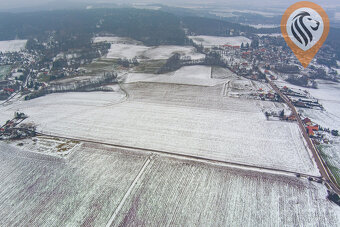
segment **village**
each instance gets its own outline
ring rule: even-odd
[[[248,98],[274,102],[283,102],[279,95],[271,89],[264,88],[269,81],[288,81],[287,85],[281,86],[280,91],[288,97],[295,107],[302,108],[318,109],[323,110],[323,106],[305,90],[289,88],[288,84],[293,81],[303,86],[316,88],[317,86],[315,74],[324,70],[320,65],[318,69],[314,66],[306,71],[301,68],[291,52],[283,47],[279,37],[263,36],[256,36],[248,38],[242,37],[238,43],[229,42],[227,37],[224,42],[223,37],[190,36],[193,47],[205,58],[193,58],[189,55],[181,54],[175,54],[166,61],[164,65],[156,72],[160,74],[173,71],[185,66],[204,65],[214,65],[228,69],[235,74],[260,84],[256,91],[247,96]],[[0,99],[9,100],[20,93],[28,100],[47,94],[56,92],[104,90],[103,85],[117,82],[118,72],[128,70],[132,67],[138,67],[140,61],[145,62],[146,60],[120,58],[112,63],[116,65],[111,69],[116,71],[88,74],[85,66],[92,63],[93,59],[108,52],[106,48],[111,46],[107,43],[93,42],[92,47],[97,54],[82,55],[81,51],[65,53],[60,53],[50,61],[43,57],[44,52],[52,48],[56,45],[51,42],[42,50],[24,50],[16,52],[0,53],[1,67],[11,65],[11,70],[7,70],[6,74],[0,82]],[[286,121],[296,121],[295,116],[282,110],[265,112],[266,119],[273,118]],[[328,75],[333,76],[330,80],[338,80],[338,75],[330,68]],[[316,141],[323,142],[328,142],[319,135]],[[317,128],[313,126],[313,130],[308,129],[312,137]],[[291,80],[291,78],[300,78],[300,80]],[[9,129],[6,125],[2,130]],[[91,75],[91,80],[89,77],[83,75]],[[328,53],[321,53],[321,56]]]

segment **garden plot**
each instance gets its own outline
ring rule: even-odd
[[[251,40],[247,38],[242,36],[233,37],[229,37],[211,36],[205,36],[201,35],[199,36],[189,36],[189,38],[193,40],[196,44],[201,44],[205,47],[220,46],[224,45],[241,46],[242,43],[246,44],[247,43],[251,44]]]
[[[36,99],[16,105],[1,108],[2,113],[13,113],[14,109],[19,109],[30,116],[30,120],[38,124],[38,130],[47,133],[75,138],[87,139],[120,145],[137,147],[218,160],[286,170],[318,175],[318,171],[313,162],[304,144],[298,125],[281,122],[268,122],[259,108],[254,101],[228,98],[222,96],[222,86],[209,88],[203,87],[171,85],[146,84],[125,87],[129,95],[128,101],[115,105],[101,105],[97,107],[78,104],[86,101],[75,100],[74,105],[63,104],[57,94]],[[100,100],[100,96],[95,95],[96,99]],[[87,100],[92,94],[88,93]]]
[[[258,94],[261,93],[265,94],[266,93],[270,92],[274,92],[270,86],[268,84],[243,78],[241,77],[233,77],[230,81],[225,88],[224,96],[240,98],[240,97],[249,98],[258,98]]]
[[[130,73],[126,75],[125,83],[142,82],[150,82],[165,83],[182,84],[202,86],[214,86],[228,81],[225,79],[218,79],[212,78],[212,71],[211,67],[205,66],[185,66],[174,72],[163,74],[152,74],[134,73]]]
[[[326,199],[327,192],[324,186],[311,183],[305,180],[295,178],[247,172],[242,170],[231,169],[190,162],[156,158],[146,172],[143,179],[136,186],[130,197],[127,199],[112,226],[236,226],[335,226],[339,225],[339,207]]]
[[[101,150],[83,147],[78,149],[70,155],[68,159],[62,159],[35,153],[22,151],[0,142],[0,222],[0,226],[105,226],[124,195],[144,164],[147,157],[143,154],[137,154],[126,151],[122,152],[109,150]]]
[[[26,46],[27,40],[12,40],[8,41],[0,41],[0,52],[5,52],[3,53],[10,52],[18,52],[24,50]]]
[[[56,138],[43,136],[37,136],[37,137],[25,139],[24,140],[12,141],[9,144],[14,145],[22,150],[24,150],[34,152],[61,157],[66,157],[72,151],[76,148],[77,148],[80,143],[76,141]]]
[[[273,116],[277,116],[275,117],[269,117],[266,119],[271,120],[280,120],[278,116],[280,116],[281,111],[284,111],[284,113],[286,116],[290,116],[292,113],[291,109],[286,105],[288,104],[278,102],[266,101],[258,100],[257,102],[263,113],[267,112],[271,114]]]

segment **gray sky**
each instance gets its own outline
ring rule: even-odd
[[[135,3],[133,2],[141,3],[145,2],[154,3],[161,3],[165,4],[182,6],[185,5],[210,4],[218,4],[228,6],[233,6],[238,5],[246,7],[252,7],[256,6],[257,8],[262,6],[267,8],[268,7],[287,7],[292,4],[299,1],[289,0],[64,0],[60,1],[52,0],[0,0],[0,9],[24,8],[29,7],[36,7],[50,5],[52,9],[54,5],[58,4],[60,5],[62,4],[66,6],[70,4],[81,3],[89,4],[100,3]],[[313,2],[319,4],[324,7],[331,7],[340,6],[340,0],[314,0]]]

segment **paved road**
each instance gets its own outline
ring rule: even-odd
[[[340,187],[338,186],[334,177],[324,161],[321,157],[319,151],[318,151],[308,135],[303,123],[295,107],[292,103],[290,99],[280,91],[280,90],[270,79],[266,77],[266,79],[274,90],[275,90],[290,108],[292,112],[296,117],[299,126],[307,143],[307,145],[311,151],[320,172],[320,173],[328,187],[332,189],[338,194],[340,195]]]

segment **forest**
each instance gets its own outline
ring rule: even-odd
[[[61,40],[68,40],[70,45],[75,47],[80,46],[85,42],[89,42],[95,33],[108,33],[132,38],[141,41],[147,45],[151,45],[172,44],[181,45],[185,43],[185,36],[184,32],[180,27],[180,19],[175,16],[168,13],[156,11],[125,8],[122,9],[104,9],[82,10],[66,10],[38,12],[20,13],[0,13],[0,40],[23,39],[30,39],[35,38],[42,39],[48,36],[52,32]]]
[[[153,10],[126,8],[116,8],[83,10],[62,10],[20,13],[0,13],[0,40],[25,39],[30,40],[28,45],[33,45],[32,39],[36,39],[44,42],[50,38],[52,33],[54,38],[60,45],[59,50],[67,51],[70,48],[74,49],[88,47],[91,42],[92,37],[96,34],[112,34],[131,38],[140,41],[149,46],[166,45],[183,45],[188,43],[185,33],[183,28],[187,28],[190,34],[197,35],[231,36],[244,35],[251,37],[257,34],[279,33],[281,28],[261,28],[259,29],[224,19],[210,18],[213,16],[204,14],[201,16],[196,15],[189,10],[174,8],[163,8],[164,11],[160,10]],[[338,59],[340,59],[340,41],[338,38],[340,34],[340,29],[332,27],[326,43],[336,54]]]

